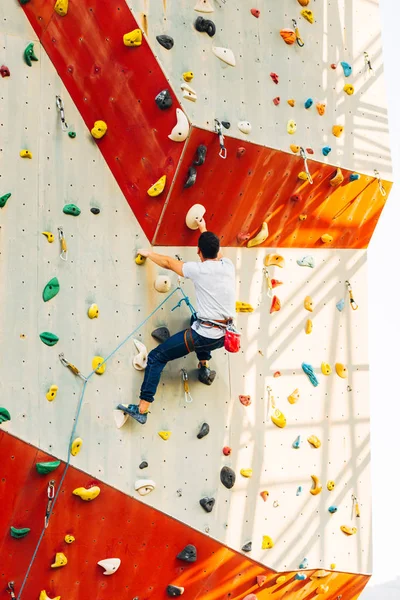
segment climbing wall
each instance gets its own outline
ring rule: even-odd
[[[298,2],[263,5],[258,19],[231,0],[214,2],[215,40],[193,29],[194,7],[182,6],[175,21],[170,3],[134,6],[115,4],[115,21],[108,2],[70,2],[67,17],[54,14],[53,3],[31,0],[22,8],[16,0],[0,7],[0,63],[8,67],[11,75],[0,79],[0,195],[11,193],[0,210],[0,274],[2,285],[0,387],[4,406],[1,442],[5,461],[2,496],[9,498],[0,518],[0,554],[5,556],[0,597],[9,597],[4,588],[12,579],[22,598],[36,598],[45,587],[49,595],[79,600],[92,588],[100,600],[118,594],[122,599],[163,597],[168,584],[184,586],[186,597],[226,598],[230,595],[299,599],[323,592],[326,598],[357,599],[371,572],[371,558],[366,248],[390,188],[390,164],[385,139],[385,110],[375,8],[359,3],[311,5],[316,17],[313,25],[300,18]],[[197,235],[185,227],[185,213],[198,200],[205,204],[207,224],[230,246],[243,246],[267,216],[271,234],[260,248],[225,248],[237,271],[237,300],[250,304],[252,311],[236,317],[243,340],[240,354],[215,353],[216,382],[209,389],[196,381],[196,358],[192,355],[168,365],[146,427],[129,421],[118,430],[114,410],[118,404],[136,401],[143,375],[132,367],[136,339],[150,349],[157,345],[150,332],[165,324],[173,334],[188,325],[190,314],[173,275],[171,296],[154,291],[154,279],[162,270],[148,263],[139,267],[134,261],[138,248],[156,240],[160,251],[194,261]],[[193,124],[186,144],[165,141],[175,122],[174,111],[164,118],[149,103],[169,78],[175,107],[180,93],[179,75],[192,68],[198,100],[184,107]],[[326,145],[333,118],[345,115],[345,133],[327,158],[333,165],[309,161],[314,184],[297,179],[304,159],[287,154],[286,120],[294,113],[304,147]],[[263,65],[264,89],[275,89],[268,72],[280,72],[281,103],[265,111],[256,110],[246,80],[255,65]],[[323,117],[301,106],[310,95],[317,100],[318,76],[309,46],[323,44],[325,86],[334,76],[337,95],[318,93],[328,106]],[[244,79],[236,88],[215,55],[206,52],[213,45],[232,46]],[[255,61],[244,36],[222,38],[225,29],[239,28],[244,20],[246,36],[257,26],[259,44],[278,49]],[[119,48],[120,36],[139,23],[145,34],[142,46],[126,52],[147,51],[137,64]],[[365,114],[382,128],[379,157],[359,145],[371,123],[360,118],[361,105],[376,102]],[[208,146],[208,160],[193,187],[181,192],[194,153],[201,142]],[[233,122],[226,138],[227,160],[218,157],[218,136],[211,131],[213,117]],[[278,33],[297,17],[305,48],[285,45]],[[330,63],[344,59],[353,65],[354,96],[343,95],[341,66],[331,70]],[[47,485],[53,477],[58,495],[41,544]],[[283,283],[268,294],[264,257],[279,252],[285,267],[269,266],[269,276]],[[176,553],[189,543],[197,546],[200,561],[194,566],[176,563]],[[147,67],[154,74],[145,97],[130,70]],[[75,487],[99,485],[100,496],[87,504],[72,494]],[[362,51],[367,46],[376,73],[362,88]],[[120,571],[107,579],[96,562],[109,558],[121,558]],[[205,111],[207,86],[196,82],[201,71],[213,76],[207,87],[222,86]],[[166,548],[155,566],[163,575],[150,580],[142,575],[163,542]],[[112,96],[113,64],[126,64],[126,74],[118,83],[120,95]],[[105,119],[109,128],[103,140],[94,140],[89,131],[96,119]],[[64,461],[54,472],[39,476],[34,463],[56,459]],[[159,198],[145,192],[166,171],[168,187]],[[244,141],[233,125],[240,119],[252,120],[252,134]],[[173,34],[176,45],[168,52],[153,39],[160,33]],[[44,286],[56,276],[60,293],[44,303]],[[220,481],[221,468],[230,467],[237,477],[229,490]],[[185,402],[181,368],[187,369],[193,403]],[[71,431],[84,442],[78,456],[69,455]],[[87,384],[62,364],[59,354],[90,378]],[[345,182],[334,190],[328,182],[340,164]],[[303,60],[305,82],[289,88],[287,78],[299,72]],[[105,374],[92,373],[93,357],[107,358]],[[150,480],[148,496],[140,496],[134,489],[140,479]],[[24,51],[32,41],[38,62],[24,63]],[[50,569],[58,551],[69,558],[66,567]],[[10,527],[32,529],[22,540],[10,537]],[[56,95],[61,97],[69,130],[63,131]],[[205,512],[198,502],[206,497],[216,500],[211,512]],[[281,111],[282,137],[272,121],[272,111]],[[351,101],[358,111],[353,123],[344,107]],[[352,311],[346,281],[351,284],[358,309]],[[301,366],[304,362],[319,381],[315,387]],[[195,301],[191,283],[182,281],[182,289]],[[204,439],[196,438],[204,422],[211,430]],[[134,515],[130,523],[115,519],[115,513]],[[87,312],[93,304],[99,308],[98,318],[90,319]],[[68,532],[76,538],[70,547],[62,540]],[[329,232],[334,240],[326,246],[320,236]],[[333,50],[325,35],[334,26]],[[271,312],[273,293],[282,309]],[[305,296],[312,298],[313,312],[305,309]],[[294,108],[286,104],[286,96],[297,97]],[[349,181],[353,172],[361,171],[361,179]],[[188,53],[189,37],[198,41]],[[312,333],[306,333],[307,320],[312,319]],[[239,158],[237,144],[247,150]],[[238,105],[252,107],[245,115]],[[257,586],[256,575],[267,578]],[[158,433],[171,432],[166,441]],[[314,573],[325,569],[321,580]]]

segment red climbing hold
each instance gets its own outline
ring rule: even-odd
[[[239,395],[239,399],[243,406],[249,406],[251,403],[251,397],[248,395]]]
[[[278,300],[277,296],[274,296],[272,300],[270,311],[270,314],[274,312],[278,312],[281,308],[281,304],[279,298]]]
[[[270,76],[271,78],[274,83],[277,84],[279,83],[279,77],[276,73],[272,72],[271,71]]]
[[[237,150],[237,157],[239,158],[243,156],[245,154],[246,150],[244,147],[239,147]]]
[[[273,377],[276,378],[280,377],[281,376],[281,372],[280,371],[276,371],[275,373],[274,371]]]
[[[277,287],[279,286],[283,284],[284,283],[280,281],[275,279],[271,279],[270,281],[272,289],[273,288]]]
[[[3,78],[5,77],[9,77],[10,75],[10,71],[8,67],[4,65],[3,64],[0,68],[0,73]]]
[[[232,451],[230,447],[226,446],[223,449],[223,453],[225,456],[229,456],[231,454],[231,450]]]
[[[273,100],[273,102],[277,107],[280,103],[280,97],[276,97]]]
[[[251,13],[254,17],[259,18],[260,14],[260,10],[253,8],[252,8],[250,12],[251,12]]]
[[[314,150],[311,148],[306,148],[306,152],[311,155],[315,154],[314,153]]]
[[[266,583],[268,577],[259,575],[256,579],[257,579],[257,583],[259,587],[260,587]]]
[[[295,194],[290,197],[290,200],[293,202],[297,202],[301,201],[301,196]]]
[[[336,70],[337,66],[337,64],[333,63],[329,66],[331,66],[331,69]]]

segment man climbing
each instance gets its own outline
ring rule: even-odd
[[[235,310],[235,270],[232,262],[221,255],[219,238],[213,233],[207,231],[204,219],[199,222],[200,234],[197,253],[201,262],[182,262],[176,259],[147,250],[138,250],[139,254],[149,259],[162,268],[171,270],[179,275],[192,280],[195,288],[197,304],[197,318],[192,318],[191,327],[172,336],[149,353],[138,405],[132,404],[128,406],[120,405],[118,407],[142,424],[146,423],[148,411],[156,393],[162,371],[169,361],[180,358],[194,351],[199,361],[198,381],[211,386],[217,372],[210,370],[208,362],[211,358],[211,351],[224,346],[225,328],[232,320]]]

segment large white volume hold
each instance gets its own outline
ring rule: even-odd
[[[115,573],[118,569],[119,568],[121,563],[121,559],[117,558],[109,558],[99,561],[96,563],[104,569],[103,575],[111,575]]]
[[[182,142],[186,140],[188,136],[189,132],[189,122],[186,116],[182,110],[178,108],[176,111],[177,123],[168,136],[169,139],[176,142]]]

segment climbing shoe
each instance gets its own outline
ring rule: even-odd
[[[208,366],[203,365],[199,365],[199,367],[198,380],[202,383],[206,385],[211,385],[213,382],[216,376],[216,371],[212,370],[210,370]]]
[[[119,404],[117,408],[136,420],[137,422],[141,424],[145,424],[147,420],[147,414],[141,414],[139,411],[138,405],[131,404],[127,406],[120,404]]]

